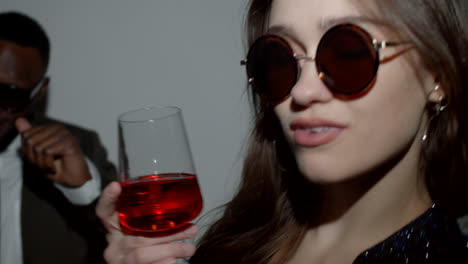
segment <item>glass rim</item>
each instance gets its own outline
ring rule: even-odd
[[[182,108],[175,106],[166,106],[163,105],[159,106],[152,106],[144,107],[127,111],[122,113],[118,117],[118,123],[148,123],[153,122],[157,120],[161,120],[182,113]],[[165,112],[161,112],[158,116],[154,116],[148,117],[147,113],[152,113],[157,112],[154,110],[161,110],[163,109],[167,110]],[[138,117],[141,113],[144,116]],[[146,113],[146,118],[145,116]]]

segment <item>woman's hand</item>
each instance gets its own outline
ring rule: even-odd
[[[110,264],[175,264],[177,258],[183,258],[192,256],[195,251],[195,246],[191,243],[179,242],[181,243],[171,243],[192,238],[197,234],[198,230],[195,224],[183,231],[169,236],[153,238],[150,238],[123,234],[119,226],[119,218],[116,209],[116,203],[121,190],[119,183],[113,182],[104,189],[97,206],[97,215],[101,220],[108,232],[107,236],[108,246],[104,253],[105,260]]]

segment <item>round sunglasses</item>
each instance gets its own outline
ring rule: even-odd
[[[264,100],[271,102],[279,102],[286,98],[297,81],[300,69],[298,64],[299,60],[315,61],[317,72],[320,79],[333,93],[349,96],[359,94],[368,88],[375,78],[380,63],[379,56],[379,49],[403,44],[403,42],[378,41],[372,38],[370,34],[360,27],[353,24],[341,24],[333,27],[326,32],[319,41],[315,57],[296,54],[285,39],[276,35],[264,35],[257,39],[250,47],[246,59],[241,61],[241,65],[245,65],[249,82],[254,92],[258,94]]]
[[[0,83],[0,109],[13,113],[17,113],[22,111],[26,109],[30,104],[33,100],[35,96],[43,85],[46,79],[47,78],[43,78],[32,90],[27,90],[19,88],[13,84],[8,84]]]

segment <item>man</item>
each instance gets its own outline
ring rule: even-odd
[[[115,178],[115,168],[107,159],[107,154],[96,133],[76,126],[48,118],[41,111],[50,80],[46,74],[49,61],[49,41],[46,34],[38,23],[29,17],[15,12],[0,13],[0,207],[0,263],[10,264],[23,263],[102,263],[102,252],[106,245],[104,230],[95,214],[95,204],[102,188]]]

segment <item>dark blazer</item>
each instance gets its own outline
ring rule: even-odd
[[[79,206],[71,204],[63,194],[54,186],[53,182],[47,179],[40,170],[24,161],[23,166],[23,178],[21,220],[24,264],[53,264],[104,263],[102,256],[103,251],[106,246],[105,231],[95,213],[96,199],[91,205]],[[111,181],[116,179],[116,171],[114,166],[107,158],[107,153],[95,132],[66,123],[60,122],[65,125],[78,140],[83,152],[99,171],[103,188]],[[58,121],[42,117],[36,117],[32,122],[36,124],[41,124]]]

